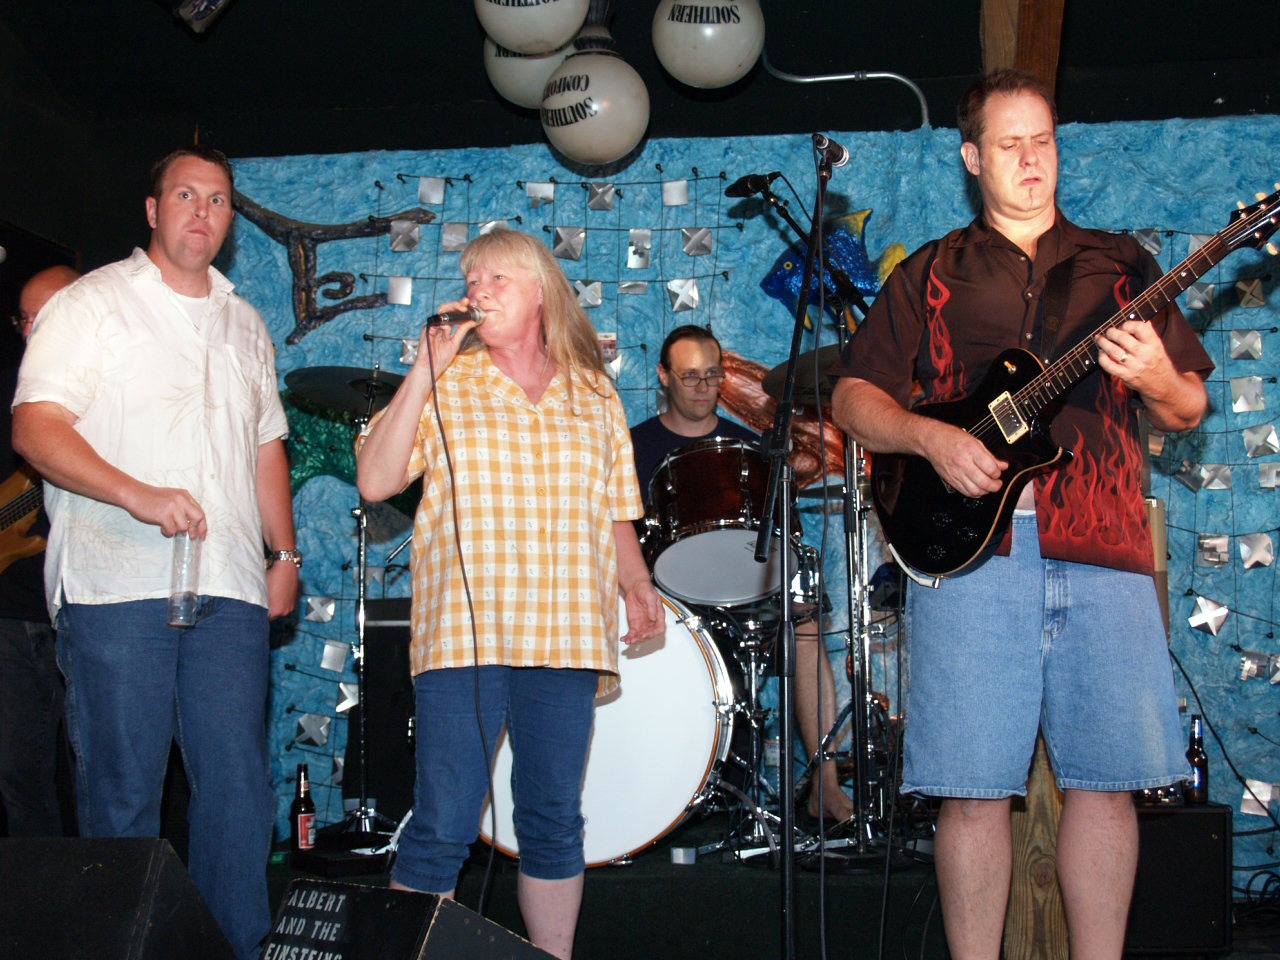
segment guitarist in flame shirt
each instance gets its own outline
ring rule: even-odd
[[[1137,860],[1138,833],[1130,791],[1167,785],[1187,776],[1166,636],[1154,587],[1152,547],[1139,480],[1142,460],[1134,403],[1141,403],[1152,425],[1169,432],[1196,427],[1208,404],[1203,382],[1213,365],[1175,304],[1150,319],[1103,324],[1160,276],[1154,261],[1130,238],[1076,227],[1056,207],[1056,112],[1050,90],[1033,74],[1003,70],[981,79],[962,98],[958,113],[962,160],[980,188],[982,212],[970,225],[928,244],[897,267],[832,373],[840,377],[832,398],[835,421],[870,452],[921,457],[962,501],[1005,492],[1013,521],[974,562],[932,585],[922,579],[909,585],[907,626],[910,668],[902,791],[942,798],[935,840],[936,871],[950,953],[956,959],[999,957],[1012,867],[1011,797],[1023,794],[1040,728],[1064,799],[1056,860],[1073,958],[1120,958]],[[953,401],[973,394],[1004,350],[1019,346],[1047,364],[1084,342],[1089,372],[1064,396],[1051,424],[1052,444],[1068,452],[1024,484],[1028,470],[1011,470],[1009,446],[991,448],[972,431],[907,406],[917,385],[923,402]],[[930,505],[903,502],[904,525],[926,521]]]

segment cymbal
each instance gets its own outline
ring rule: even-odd
[[[830,400],[833,387],[832,379],[824,372],[839,358],[839,344],[831,344],[803,353],[798,357],[795,375],[794,400],[800,404],[813,399],[815,388],[814,371],[815,363],[821,372],[821,389],[818,396],[824,403]],[[787,364],[784,362],[768,371],[761,382],[763,390],[775,399],[781,400],[785,382]]]
[[[360,415],[384,408],[405,377],[377,369],[370,369],[326,366],[294,369],[285,375],[285,383],[289,390],[311,403],[326,409]]]

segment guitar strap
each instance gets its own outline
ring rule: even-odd
[[[1065,315],[1069,298],[1074,255],[1060,262],[1050,269],[1046,278],[1045,294],[1042,303],[1044,321],[1042,327],[1040,350],[1040,358],[1046,365],[1050,363]]]

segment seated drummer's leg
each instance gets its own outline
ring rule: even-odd
[[[795,717],[807,755],[812,757],[834,722],[836,714],[836,696],[832,667],[818,633],[817,620],[810,618],[796,624]],[[822,766],[821,806],[827,818],[833,821],[848,819],[853,813],[853,801],[840,787],[836,761],[828,760]],[[808,813],[816,817],[819,813],[818,775],[815,771],[813,786],[808,795]]]

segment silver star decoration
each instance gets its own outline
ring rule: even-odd
[[[602,281],[574,281],[574,287],[579,304],[584,308],[593,308],[598,307],[603,303],[602,286]]]
[[[1262,336],[1258,330],[1250,329],[1230,330],[1230,359],[1262,359]]]
[[[1252,457],[1261,456],[1280,452],[1280,442],[1273,424],[1264,424],[1244,429],[1242,433],[1245,448],[1247,456]]]
[[[411,252],[417,248],[420,235],[420,224],[412,221],[402,220],[393,220],[390,225],[389,232],[389,240],[391,252]]]
[[[1214,238],[1215,234],[1191,234],[1189,238],[1188,254],[1193,253],[1206,243]]]
[[[1231,377],[1230,383],[1232,395],[1232,408],[1234,412],[1238,413],[1259,411],[1265,409],[1265,402],[1263,380],[1260,376]]]
[[[1263,489],[1274,489],[1280,486],[1280,463],[1272,462],[1267,462],[1258,464],[1259,476],[1259,487]]]
[[[541,205],[553,202],[555,198],[555,184],[551,182],[526,182],[526,193],[532,209],[538,209]]]
[[[668,282],[667,287],[672,310],[678,312],[693,310],[699,306],[700,298],[697,281],[694,277],[686,279],[675,279]]]
[[[1241,653],[1241,671],[1240,680],[1244,681],[1255,677],[1268,676],[1271,672],[1272,657],[1265,653],[1253,650],[1243,649]]]
[[[1236,286],[1241,306],[1245,308],[1260,308],[1266,305],[1267,301],[1261,278],[1252,278],[1237,281]]]
[[[367,589],[381,586],[385,579],[386,569],[385,565],[366,565],[366,576],[365,580]]]
[[[1199,469],[1201,480],[1201,485],[1204,489],[1213,490],[1221,490],[1230,489],[1232,485],[1232,468],[1230,464],[1200,464]]]
[[[1201,281],[1197,281],[1188,287],[1186,293],[1186,302],[1189,309],[1198,310],[1207,309],[1212,305],[1214,298],[1215,284]]]
[[[1224,534],[1211,534],[1203,533],[1198,536],[1197,545],[1196,565],[1206,567],[1224,567],[1229,561],[1229,537]]]
[[[418,187],[418,198],[419,202],[438,205],[443,203],[446,184],[445,178],[435,177],[420,177]]]
[[[399,357],[399,361],[406,366],[411,366],[416,360],[418,354],[419,340],[402,339],[401,342],[402,349]]]
[[[1230,611],[1227,607],[1201,596],[1196,596],[1195,611],[1188,619],[1189,625],[1195,629],[1216,636]]]
[[[663,206],[674,206],[687,205],[689,201],[688,180],[683,180],[664,181],[662,187]]]
[[[331,621],[336,611],[336,598],[325,596],[307,596],[306,601],[306,611],[304,615],[305,620],[311,622],[327,623]]]
[[[652,230],[645,228],[634,228],[629,231],[627,269],[649,269],[652,243]]]
[[[488,221],[481,224],[478,229],[479,234],[484,235],[492,232],[497,229],[508,229],[508,221],[504,219],[498,220]]]
[[[616,193],[616,186],[611,183],[589,183],[588,188],[588,209],[600,211],[609,211],[613,209]]]
[[[713,249],[713,234],[709,228],[701,227],[682,228],[683,251],[690,256],[702,256],[710,254]]]
[[[307,713],[301,716],[298,721],[295,742],[308,745],[323,746],[327,743],[331,718],[319,714]]]
[[[332,771],[328,782],[334,786],[342,786],[345,769],[345,757],[339,756],[332,757]]]
[[[1183,461],[1175,473],[1175,478],[1181,482],[1194,492],[1198,492],[1203,486],[1203,478],[1200,465],[1189,461]]]
[[[350,645],[344,641],[330,639],[325,642],[320,661],[320,665],[322,669],[341,674],[345,668],[347,657],[351,650]]]
[[[581,226],[555,227],[552,251],[554,256],[561,259],[580,260],[585,243],[586,229]]]
[[[359,689],[358,684],[350,682],[339,682],[336,709],[339,714],[347,712],[359,703]]]
[[[412,278],[403,276],[393,276],[388,278],[388,284],[387,303],[397,305],[412,305]]]
[[[648,281],[624,281],[618,283],[618,293],[621,295],[647,295],[649,286]]]
[[[1162,251],[1163,245],[1161,233],[1157,228],[1146,228],[1134,231],[1134,237],[1143,248],[1153,256],[1158,257]]]
[[[442,224],[441,233],[442,250],[446,252],[458,252],[465,248],[468,241],[468,225],[464,222],[448,222]]]
[[[1245,534],[1240,539],[1239,547],[1243,566],[1247,569],[1260,566],[1270,566],[1274,561],[1274,544],[1269,534],[1261,532]]]

